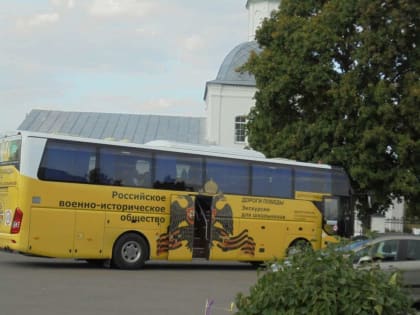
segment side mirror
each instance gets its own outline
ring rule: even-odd
[[[364,256],[360,258],[357,264],[360,265],[364,265],[368,263],[372,263],[373,262],[372,257],[368,256]]]

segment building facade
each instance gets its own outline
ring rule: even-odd
[[[248,41],[235,46],[227,55],[220,66],[216,79],[206,82],[204,97],[206,109],[206,129],[207,141],[212,144],[235,148],[243,148],[248,146],[245,130],[246,118],[251,108],[255,103],[254,97],[256,90],[256,85],[254,76],[246,72],[238,72],[238,68],[246,62],[252,51],[258,53],[260,49],[255,39],[255,32],[265,18],[269,17],[272,11],[279,8],[280,0],[248,0],[245,7],[248,11]]]

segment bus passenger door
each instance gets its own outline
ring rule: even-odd
[[[212,218],[213,196],[199,195],[196,197],[195,208],[195,214],[194,239],[194,243],[193,258],[200,258],[209,259],[210,255],[212,235]]]
[[[195,197],[188,195],[171,195],[170,222],[168,233],[169,235],[168,260],[172,260],[185,261],[192,260],[193,256],[194,236],[195,203]]]
[[[339,196],[341,197],[332,197],[324,198],[324,230],[332,234],[338,235],[342,237],[350,237],[353,233],[353,217],[349,197]]]
[[[339,214],[339,202],[338,198],[326,197],[324,199],[323,209],[324,229],[328,234],[337,234],[338,230]]]

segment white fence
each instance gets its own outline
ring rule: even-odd
[[[406,222],[405,222],[404,218],[394,218],[390,219],[385,219],[384,222],[385,228],[385,232],[404,232],[404,226]]]

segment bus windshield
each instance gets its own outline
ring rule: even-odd
[[[19,164],[20,159],[21,143],[21,139],[19,138],[7,138],[3,139],[0,139],[0,165],[14,164],[18,166]]]

